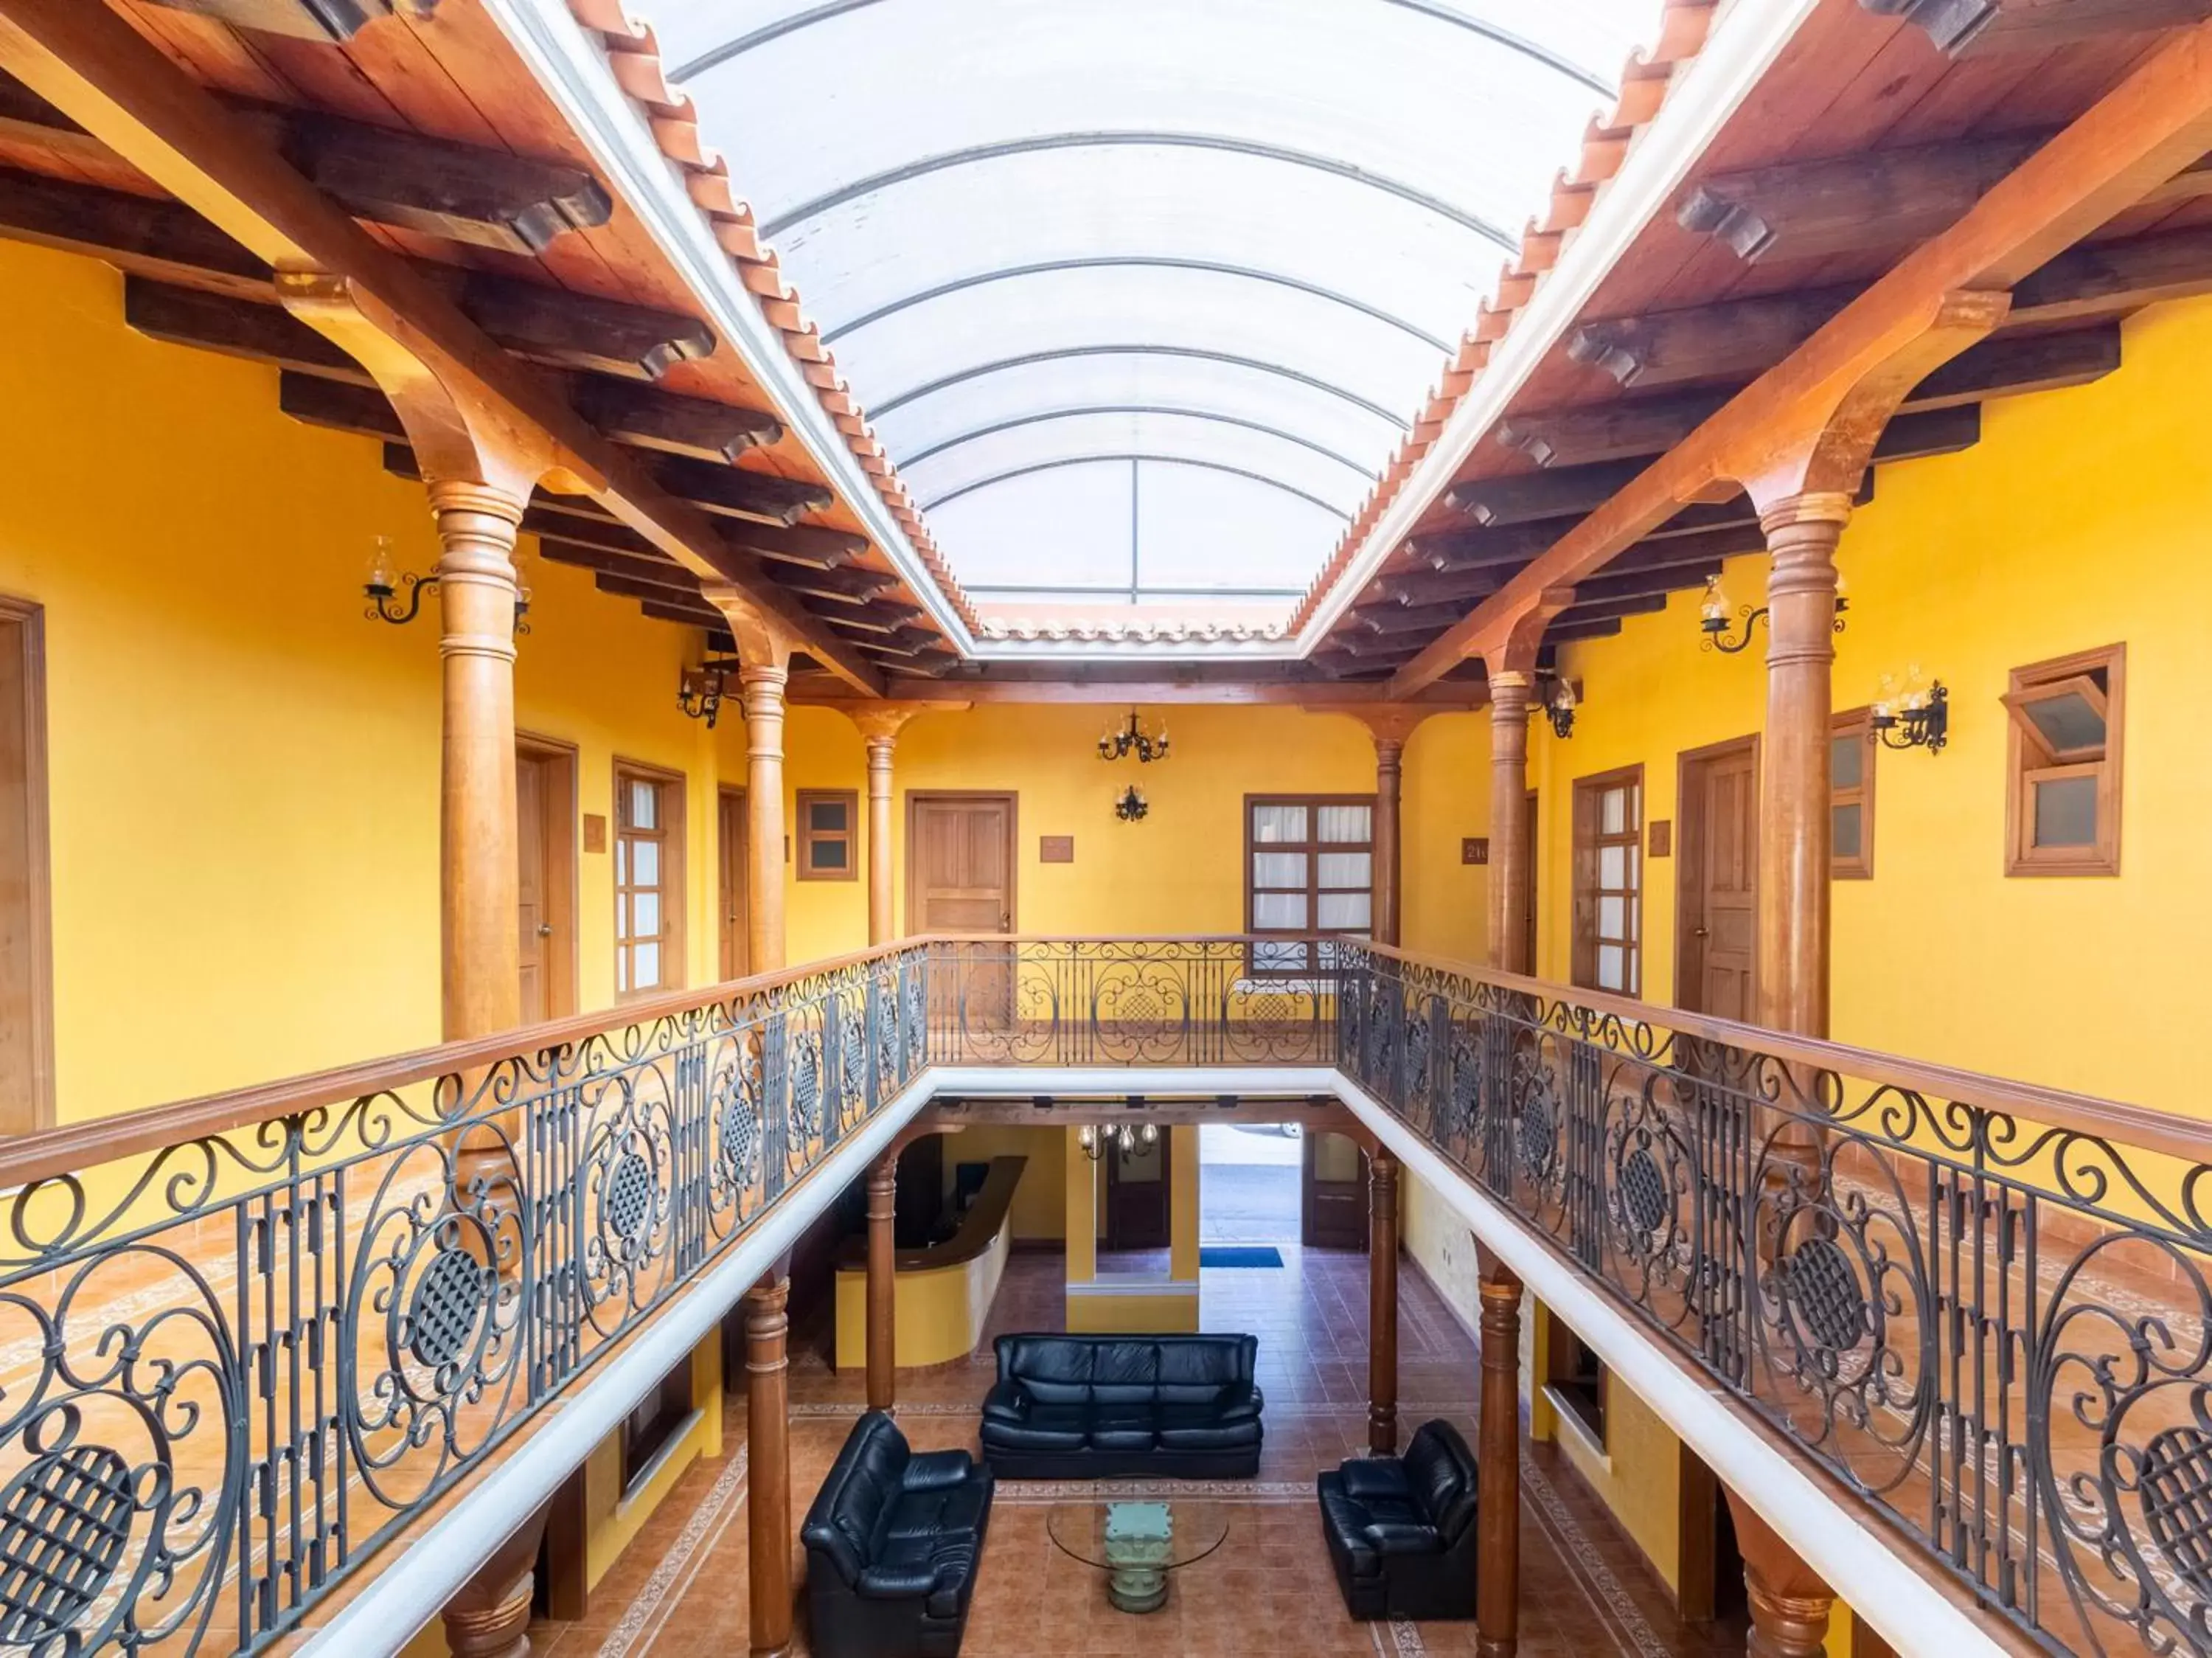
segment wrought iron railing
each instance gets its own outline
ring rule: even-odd
[[[1893,1521],[1996,1612],[2054,1650],[2212,1650],[2212,1395],[2204,1131],[2179,1119],[1349,943],[1314,943],[1287,977],[1281,940],[921,940],[815,968],[122,1119],[33,1136],[0,1152],[7,1220],[0,1230],[0,1652],[249,1653],[267,1645],[781,1202],[853,1131],[932,1066],[1336,1067],[1630,1309],[1652,1332]]]
[[[496,1451],[508,1436],[730,1245],[923,1068],[924,948],[914,945],[586,1019],[20,1142],[0,1158],[9,1193],[0,1236],[0,1651],[60,1655],[253,1650],[288,1630],[356,1563]]]
[[[1340,958],[1342,1068],[1437,1151],[1633,1311],[1645,1326],[1902,1527],[1989,1606],[2054,1652],[2212,1651],[2212,1237],[2205,1129],[2160,1115],[1472,969],[1423,963],[1393,951],[1346,945]]]

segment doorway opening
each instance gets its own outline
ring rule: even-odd
[[[578,753],[574,745],[525,734],[518,735],[516,765],[520,1016],[525,1025],[568,1016],[577,1011],[579,960],[577,916]]]
[[[1200,1125],[1199,1136],[1201,1170],[1200,1247],[1206,1248],[1296,1245],[1300,1239],[1303,1131],[1292,1124],[1209,1123]]]

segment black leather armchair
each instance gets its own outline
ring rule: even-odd
[[[982,1448],[995,1472],[1010,1478],[1078,1478],[1146,1477],[1235,1478],[1256,1473],[1262,1441],[1262,1394],[1253,1381],[1257,1339],[1250,1335],[1078,1336],[1024,1334],[1000,1336],[994,1344],[1000,1379],[986,1395],[981,1433]]]
[[[962,1449],[915,1454],[887,1413],[872,1411],[855,1425],[807,1515],[801,1533],[808,1555],[807,1584],[811,1650],[822,1658],[955,1658],[961,1643],[994,1494],[994,1475]]]
[[[1447,1423],[1437,1419],[1417,1430],[1402,1457],[1347,1460],[1337,1470],[1318,1475],[1318,1490],[1322,1527],[1348,1612],[1355,1618],[1465,1619],[1475,1612],[1477,1471],[1474,1458],[1462,1437]]]

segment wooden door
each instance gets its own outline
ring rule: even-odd
[[[1537,873],[1540,861],[1540,844],[1538,838],[1538,795],[1533,789],[1526,795],[1525,809],[1524,844],[1528,851],[1523,861],[1525,909],[1524,972],[1529,977],[1537,976],[1537,952],[1540,932]]]
[[[1747,1022],[1754,1013],[1757,881],[1758,748],[1754,737],[1683,755],[1680,768],[1676,1003],[1686,1010]]]
[[[1115,1143],[1104,1160],[1106,1167],[1105,1247],[1115,1251],[1161,1249],[1171,1247],[1172,1134],[1164,1131],[1151,1145],[1139,1143],[1125,1149]]]
[[[908,796],[908,924],[912,935],[1002,935],[1013,931],[1016,906],[1015,854],[1016,797],[1010,794],[938,794],[913,791]],[[1012,1021],[1015,960],[1011,947],[993,942],[959,947],[956,959],[939,958],[933,962],[929,993],[933,1026],[957,1030],[1002,1030]]]
[[[1309,1129],[1303,1136],[1301,1241],[1304,1247],[1364,1251],[1369,1242],[1367,1159],[1356,1143],[1346,1136]]]
[[[526,1024],[562,1017],[576,1011],[575,972],[574,753],[562,746],[528,740],[518,744],[516,775],[518,847],[518,910],[520,1018]]]
[[[745,795],[743,790],[723,789],[719,796],[718,851],[720,875],[720,978],[726,981],[746,976],[750,972],[747,879],[749,836]]]
[[[26,1134],[50,1125],[53,1119],[53,1068],[43,612],[34,604],[0,595],[0,1135]]]

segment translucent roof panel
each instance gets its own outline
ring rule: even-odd
[[[1658,20],[1658,0],[648,0],[661,51],[718,148],[957,574],[969,586],[1212,591],[1304,588],[1341,534],[1595,109],[1609,103],[1619,64]]]

